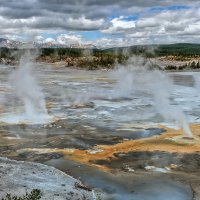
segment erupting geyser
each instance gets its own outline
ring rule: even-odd
[[[23,113],[10,115],[4,118],[2,121],[13,123],[19,123],[23,122],[28,123],[45,123],[49,122],[52,118],[52,117],[48,115],[46,108],[44,95],[40,86],[38,85],[32,69],[34,65],[33,61],[31,61],[32,58],[30,52],[26,52],[25,54],[20,61],[20,63],[12,73],[10,76],[10,83],[13,89],[13,91],[23,104],[24,109]]]
[[[143,58],[137,57],[133,57],[130,61],[129,65],[125,66],[119,66],[112,75],[114,75],[117,80],[116,86],[114,90],[114,95],[124,96],[128,96],[132,93],[137,95],[137,92],[147,93],[151,94],[154,101],[155,107],[159,113],[167,122],[171,122],[177,124],[182,127],[187,137],[192,138],[193,136],[188,123],[186,117],[184,113],[178,105],[173,105],[170,98],[171,92],[173,88],[173,84],[169,77],[164,73],[160,71],[155,69],[151,70],[151,63],[146,62]]]

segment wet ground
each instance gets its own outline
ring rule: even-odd
[[[32,124],[22,118],[16,123],[9,123],[11,118],[21,115],[25,112],[21,100],[17,98],[9,83],[9,74],[13,71],[12,67],[6,66],[0,66],[0,98],[1,102],[0,111],[1,114],[0,119],[0,148],[1,156],[12,158],[18,160],[23,160],[43,163],[54,166],[71,175],[82,180],[90,186],[95,188],[106,195],[101,194],[101,199],[131,199],[138,200],[142,199],[149,200],[154,199],[163,200],[167,199],[182,200],[191,200],[194,195],[197,200],[199,195],[194,193],[200,188],[199,169],[200,162],[199,153],[195,151],[189,154],[174,152],[158,151],[150,152],[145,150],[143,151],[117,152],[111,157],[105,157],[105,159],[91,160],[87,163],[81,162],[82,158],[76,157],[76,150],[87,151],[92,155],[102,151],[101,145],[105,146],[116,145],[122,142],[150,138],[154,136],[158,137],[165,133],[168,128],[162,125],[176,127],[173,123],[164,120],[155,107],[153,98],[149,92],[143,91],[129,92],[127,95],[116,87],[116,80],[110,72],[100,71],[82,71],[73,69],[59,68],[54,66],[38,65],[35,68],[35,74],[44,91],[48,113],[55,118],[47,124]],[[186,113],[188,120],[192,123],[198,123],[200,114],[200,98],[192,72],[186,72],[184,73],[174,73],[168,74],[174,82],[174,86],[171,97],[172,104],[177,105]],[[195,76],[199,76],[196,71]],[[185,145],[181,143],[181,148]],[[80,152],[79,156],[84,155]]]

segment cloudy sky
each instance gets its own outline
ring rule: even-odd
[[[51,42],[63,44],[90,43],[100,46],[124,46],[138,44],[149,44],[187,42],[200,43],[200,0],[0,0],[0,37],[18,40],[35,40],[39,42]]]

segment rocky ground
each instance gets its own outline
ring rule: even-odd
[[[42,164],[38,164],[27,162],[10,160],[2,157],[0,159],[0,198],[4,198],[7,193],[18,196],[23,196],[27,192],[29,192],[34,189],[39,189],[42,193],[41,200],[62,200],[66,199],[73,200],[91,200],[96,198],[92,190],[84,186],[80,181],[75,179],[60,171],[52,167],[46,166]]]

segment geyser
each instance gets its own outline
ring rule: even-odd
[[[165,120],[170,122],[175,123],[182,127],[187,137],[192,137],[192,134],[188,124],[186,117],[184,113],[178,105],[173,105],[171,101],[171,92],[173,88],[173,84],[167,74],[160,71],[156,69],[152,69],[152,64],[142,58],[138,57],[134,57],[129,60],[129,64],[126,66],[117,65],[116,70],[111,74],[117,79],[113,94],[116,98],[116,95],[123,97],[131,96],[129,94],[137,95],[137,92],[147,93],[151,94],[154,101],[155,107],[159,113]]]
[[[20,61],[20,63],[16,68],[11,74],[9,78],[10,85],[12,86],[14,94],[20,99],[23,105],[24,109],[24,113],[19,114],[15,115],[14,114],[10,116],[4,117],[2,121],[14,123],[26,122],[29,123],[45,123],[50,122],[48,121],[52,119],[52,117],[48,115],[45,103],[45,98],[41,88],[38,84],[33,72],[34,62],[33,63],[34,58],[33,57],[30,53],[28,50],[22,57]]]

